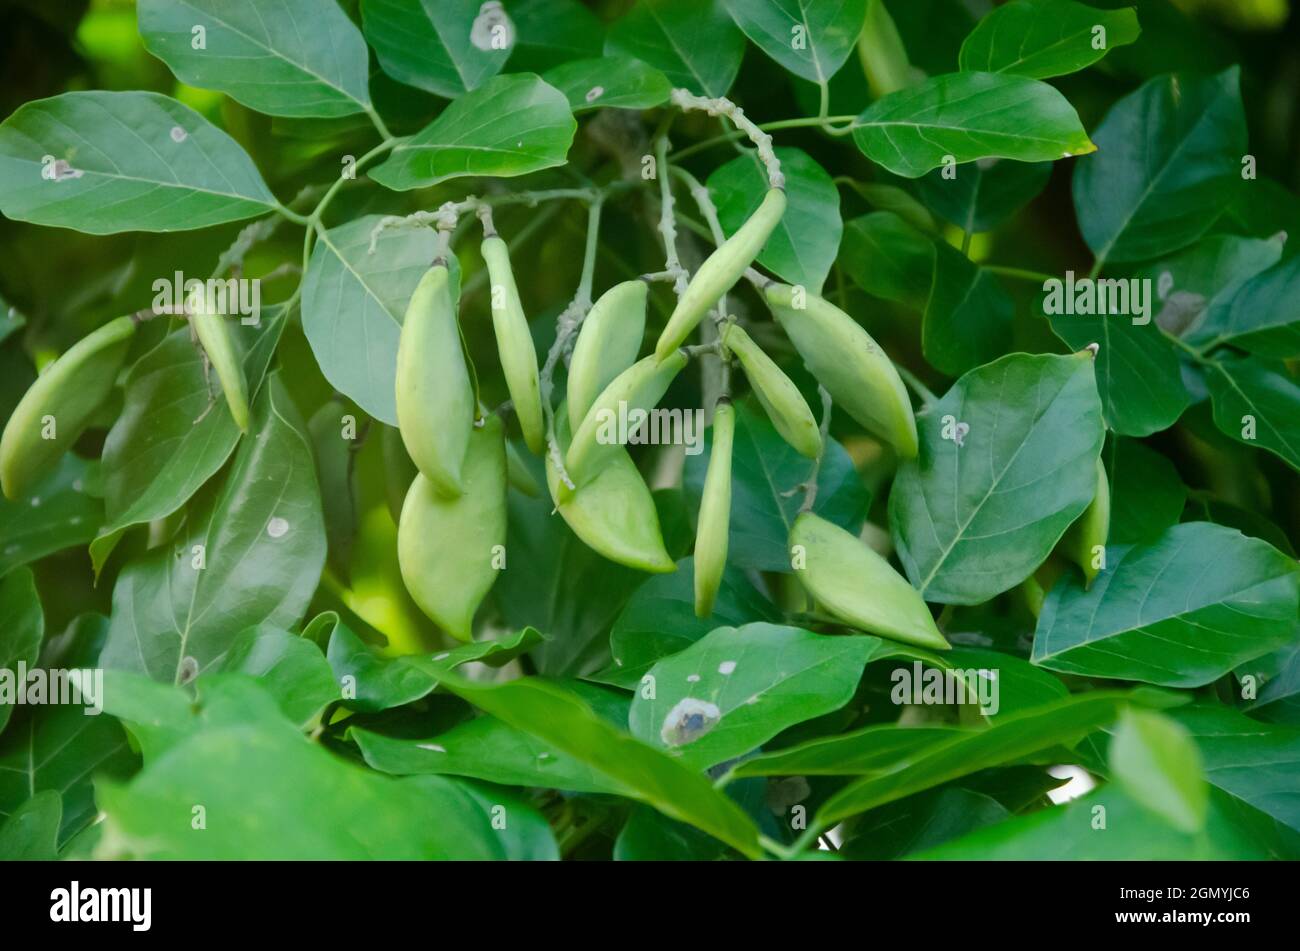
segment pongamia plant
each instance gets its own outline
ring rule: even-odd
[[[136,12],[93,5],[59,69],[16,69],[0,137],[3,431],[0,465],[0,857],[790,859],[818,849],[842,858],[1296,858],[1300,846],[1300,716],[1300,492],[1300,269],[1297,185],[1294,72],[1255,31],[1277,26],[1229,3],[936,0],[281,1],[139,0]],[[122,16],[138,15],[138,44],[122,43]],[[1065,791],[1057,765],[1085,778]]]

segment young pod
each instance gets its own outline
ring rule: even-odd
[[[190,323],[218,380],[233,419],[242,432],[247,432],[249,423],[249,400],[247,383],[243,368],[241,354],[234,338],[229,318],[219,313],[209,313],[201,307],[190,315]]]
[[[76,441],[110,393],[123,363],[136,325],[131,317],[124,315],[95,330],[70,348],[41,374],[24,395],[9,418],[0,437],[0,481],[5,497],[12,500],[24,495],[31,486],[49,471],[66,450]]]
[[[400,432],[409,455],[435,491],[446,496],[458,496],[463,489],[461,472],[474,420],[475,397],[462,346],[448,269],[444,264],[435,264],[422,278],[409,303],[400,334],[396,375],[396,405]]]
[[[815,295],[806,293],[803,307],[795,307],[798,300],[793,287],[775,282],[765,289],[765,296],[774,314],[812,373],[831,395],[837,407],[843,409],[866,429],[889,443],[902,458],[916,457],[918,450],[917,431],[908,393],[893,364],[867,332],[844,311]]]
[[[635,363],[610,382],[593,403],[574,434],[572,442],[565,456],[565,465],[571,479],[580,486],[598,471],[602,459],[617,454],[612,451],[620,448],[627,434],[621,431],[620,421],[627,421],[627,430],[635,429],[636,421],[655,407],[675,377],[687,363],[687,355],[681,351],[676,351],[661,363],[652,355]]]
[[[492,416],[470,434],[461,474],[462,494],[452,499],[438,493],[425,475],[417,475],[406,495],[398,527],[398,561],[405,586],[420,609],[449,634],[463,641],[472,641],[472,624],[475,612],[504,566],[506,535],[506,463],[503,427],[499,417]]]
[[[694,587],[696,616],[702,618],[711,615],[726,565],[731,502],[732,450],[735,422],[735,412],[730,400],[724,398],[718,402],[714,412],[710,455],[701,500],[694,551]]]
[[[568,368],[567,399],[570,424],[576,430],[597,397],[616,376],[635,362],[644,336],[648,288],[643,280],[631,280],[616,285],[605,292],[594,304],[581,326]]]
[[[1110,496],[1108,480],[1104,466],[1099,458],[1096,463],[1097,475],[1097,487],[1093,500],[1078,519],[1067,530],[1060,544],[1061,552],[1081,567],[1085,577],[1086,586],[1090,586],[1100,572],[1102,564],[1101,558],[1107,542],[1110,516]]]
[[[739,279],[756,258],[783,215],[786,205],[786,195],[783,189],[770,188],[759,206],[741,227],[705,260],[692,278],[677,304],[656,345],[656,357],[663,361],[685,342],[705,314]]]
[[[498,350],[507,387],[526,443],[532,452],[539,454],[545,449],[545,430],[540,392],[537,355],[512,272],[507,244],[496,235],[483,239],[481,252],[486,264],[491,284],[490,294],[492,319]]]
[[[790,533],[790,544],[796,577],[829,615],[851,626],[881,636],[931,649],[948,649],[950,645],[938,629],[925,602],[917,591],[883,558],[854,535],[810,512],[803,512],[796,519]]]
[[[596,474],[574,491],[565,490],[550,454],[545,458],[548,488],[558,511],[575,535],[592,549],[609,560],[637,570],[655,573],[667,573],[675,570],[675,565],[665,548],[653,496],[628,452],[621,447],[614,447]],[[563,450],[569,439],[567,415],[561,410],[556,419],[558,439]]]
[[[793,382],[741,327],[733,323],[723,329],[721,337],[724,346],[738,358],[757,398],[778,432],[786,442],[804,456],[815,459],[820,455],[822,442],[817,421],[807,403]]]

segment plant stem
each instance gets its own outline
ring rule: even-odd
[[[743,109],[725,97],[701,97],[681,88],[672,90],[671,101],[684,111],[699,110],[714,116],[724,116],[736,125],[741,134],[748,137],[757,149],[758,158],[766,168],[770,187],[784,189],[785,179],[780,163],[774,152],[771,135],[764,131],[745,116]]]
[[[856,116],[850,115],[835,116],[789,119],[760,124],[755,127],[765,132],[792,128],[811,127],[821,127],[830,134],[839,135],[852,131],[852,123],[856,120]],[[692,145],[673,153],[674,159],[679,162],[692,155],[712,147],[746,137],[746,133],[735,130]],[[851,123],[846,127],[836,129],[831,124],[840,122]]]
[[[658,227],[665,249],[665,271],[673,276],[673,287],[675,295],[680,298],[686,289],[688,274],[680,263],[676,246],[677,233],[674,202],[671,189],[670,168],[667,157],[668,141],[666,137],[661,137],[655,142],[656,166],[656,174],[660,189],[661,212]]]
[[[823,459],[826,453],[829,439],[829,429],[833,405],[830,393],[819,382],[818,391],[822,406],[822,414],[819,426],[821,440],[819,453],[814,461],[809,475],[804,483],[804,499],[799,512],[812,511],[818,491],[818,479]]]
[[[939,401],[936,395],[930,390],[909,370],[901,364],[895,364],[896,369],[903,380],[914,393],[921,399],[923,404],[922,411],[923,411]]]
[[[986,264],[982,266],[984,270],[1011,278],[1037,283],[1041,283],[1056,279],[1052,276],[1038,271],[1005,266]]]

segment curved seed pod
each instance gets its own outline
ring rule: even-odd
[[[665,547],[653,497],[629,453],[620,446],[611,451],[594,477],[571,492],[564,486],[550,454],[545,458],[548,488],[557,509],[575,535],[591,548],[609,560],[638,570],[655,573],[671,573],[676,567]],[[568,444],[569,430],[566,414],[562,410],[557,416],[557,437],[562,448]]]
[[[802,567],[795,574],[807,590],[827,612],[839,620],[867,632],[932,649],[949,649],[950,645],[938,629],[923,598],[887,561],[852,534],[810,512],[804,512],[797,517],[790,533],[791,550],[797,566],[802,558]]]
[[[687,363],[687,355],[681,351],[676,351],[661,363],[653,356],[642,359],[621,373],[604,389],[585,415],[565,456],[565,465],[571,478],[579,485],[598,471],[601,458],[613,455],[612,450],[621,446],[618,430],[620,418],[630,419],[636,411],[647,411],[655,407],[674,378]]]
[[[731,501],[732,449],[735,421],[734,409],[730,400],[723,398],[716,405],[712,426],[713,433],[709,460],[701,500],[694,552],[694,568],[695,614],[703,619],[711,614],[726,566]]]
[[[815,459],[820,455],[822,442],[817,420],[793,381],[759,347],[742,328],[733,323],[724,327],[721,336],[723,344],[737,356],[760,403],[782,438],[804,456]]]
[[[0,484],[7,499],[16,499],[49,470],[62,455],[79,437],[111,391],[124,360],[136,325],[131,317],[124,315],[95,330],[70,348],[41,374],[23,396],[6,423],[0,442]]]
[[[471,434],[463,465],[463,493],[455,498],[441,497],[423,474],[416,476],[405,499],[398,528],[398,558],[404,585],[422,611],[448,633],[463,641],[472,641],[472,624],[475,612],[496,579],[504,557],[506,537],[506,468],[503,427],[499,418],[493,416]]]
[[[483,239],[481,250],[491,282],[491,313],[498,350],[507,387],[527,445],[532,452],[539,454],[545,449],[545,430],[539,384],[537,355],[512,272],[507,244],[496,235]]]
[[[190,315],[190,323],[220,384],[233,419],[242,432],[247,432],[249,421],[248,387],[243,369],[241,354],[235,342],[228,317],[218,313],[208,313],[201,308]]]
[[[1110,516],[1110,497],[1108,480],[1103,463],[1098,459],[1096,463],[1097,475],[1097,486],[1094,498],[1085,511],[1067,530],[1061,541],[1061,552],[1081,567],[1088,587],[1101,571],[1094,551],[1097,546],[1104,550],[1108,536]]]
[[[411,459],[437,492],[451,497],[462,492],[461,470],[473,424],[476,402],[462,346],[447,266],[437,263],[424,274],[408,305],[400,335],[396,376],[396,403],[400,433]]]
[[[775,283],[765,288],[765,296],[776,317],[812,373],[831,395],[837,405],[868,430],[886,441],[904,458],[916,457],[918,450],[917,431],[908,393],[893,364],[867,332],[844,311],[815,295],[807,294],[804,308],[795,309],[794,289],[788,285]]]
[[[618,284],[606,291],[594,304],[581,326],[568,368],[567,389],[568,412],[571,426],[576,429],[597,397],[616,376],[635,362],[644,336],[648,287],[641,279]]]
[[[516,489],[529,497],[538,498],[541,494],[540,486],[511,442],[507,440],[506,447],[507,469],[508,483]]]
[[[759,206],[740,228],[705,260],[692,278],[676,306],[656,345],[656,357],[662,361],[685,342],[706,312],[734,285],[753,262],[782,217],[786,207],[786,194],[781,188],[770,188]]]

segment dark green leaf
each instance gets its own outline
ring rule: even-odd
[[[1095,461],[1102,446],[1101,414],[1088,352],[1066,356],[1013,354],[963,376],[942,400],[918,417],[920,456],[902,464],[890,496],[890,524],[897,551],[911,581],[927,600],[961,604],[976,604],[1018,584],[1042,563],[1065,531],[1090,502],[1096,487]]]
[[[1068,0],[1016,0],[996,8],[981,20],[962,45],[959,60],[961,70],[1012,73],[1042,79],[1076,72],[1100,60],[1112,48],[1133,43],[1141,33],[1134,8],[1101,10]]]
[[[10,218],[97,234],[139,230],[164,232],[196,229],[267,213],[277,202],[240,144],[191,109],[170,98],[150,92],[79,91],[24,104],[0,125],[0,211]]]
[[[1294,468],[1300,470],[1300,387],[1289,376],[1283,365],[1271,365],[1255,359],[1225,360],[1212,362],[1205,375],[1211,396],[1214,420],[1220,430],[1239,442],[1274,453]]]
[[[1005,351],[1015,307],[1013,302],[994,275],[974,264],[960,252],[942,241],[935,244],[931,289],[922,324],[922,348],[928,362],[943,373],[954,377],[994,359]]]
[[[139,29],[147,49],[168,64],[182,82],[198,87],[219,90],[255,110],[275,115],[307,117],[334,117],[360,112],[369,108],[367,48],[360,32],[336,3],[301,0],[282,0],[270,5],[249,0],[139,0]]]
[[[605,107],[641,110],[661,105],[667,101],[671,92],[671,84],[663,73],[638,60],[627,57],[611,56],[570,61],[547,71],[542,78],[564,93],[574,113]]]
[[[806,80],[817,83],[826,82],[838,72],[854,49],[864,24],[867,0],[840,0],[832,4],[824,0],[723,0],[731,17],[751,41],[787,70]]]
[[[0,618],[4,619],[0,631],[0,679],[9,681],[4,692],[11,699],[0,699],[0,731],[4,730],[14,710],[14,697],[20,687],[24,674],[19,665],[35,669],[44,633],[44,615],[32,572],[26,568],[19,568],[0,578]]]
[[[450,99],[477,88],[500,71],[511,53],[515,30],[507,23],[500,24],[504,29],[497,36],[509,42],[502,48],[493,48],[491,30],[473,30],[481,5],[480,0],[437,0],[433,2],[412,2],[408,0],[363,0],[360,7],[365,38],[374,49],[384,72],[401,82]]]
[[[411,138],[402,140],[383,163],[368,172],[371,178],[388,188],[400,191],[431,186],[450,179],[471,176],[513,177],[563,164],[576,131],[576,123],[563,94],[531,73],[497,76],[451,103],[433,122]]]
[[[1293,561],[1265,543],[1212,523],[1194,522],[1172,526],[1155,543],[1108,547],[1102,572],[1087,590],[1075,574],[1062,575],[1046,599],[1035,631],[1033,662],[1054,670],[1092,677],[1116,678],[1177,687],[1206,685],[1243,663],[1284,645],[1300,633],[1297,610],[1300,599],[1300,575]]]
[[[12,501],[0,497],[0,577],[16,566],[32,562],[54,552],[90,541],[99,529],[104,517],[103,500],[90,494],[91,487],[98,482],[99,467],[69,452],[60,460],[56,469],[32,487],[25,497]]]
[[[727,93],[739,70],[745,47],[744,37],[732,22],[720,0],[639,0],[631,10],[611,26],[605,44],[605,53],[629,56],[639,59],[662,71],[673,84],[703,95],[722,96]]]

